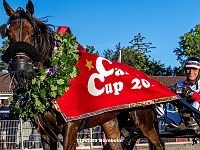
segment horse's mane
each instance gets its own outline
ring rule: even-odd
[[[20,16],[22,19],[26,19],[32,26],[34,28],[35,48],[41,53],[43,61],[42,59],[43,64],[46,60],[52,56],[52,52],[54,48],[54,26],[49,24],[46,24],[47,21],[43,21],[45,20],[38,19],[33,16],[28,14],[23,10],[17,10],[14,15],[11,16],[8,22],[9,23],[13,20],[18,19]]]
[[[49,25],[45,24],[45,22],[36,18],[32,17],[33,21],[33,23],[37,26],[35,27],[39,29],[37,29],[35,29],[36,46],[36,50],[37,48],[41,54],[44,61],[51,57],[52,55],[52,54],[54,47],[54,30],[52,29],[53,25]],[[40,31],[38,32],[37,30],[38,30]]]

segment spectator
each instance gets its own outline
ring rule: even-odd
[[[9,122],[10,118],[10,107],[9,109],[10,105],[10,102],[8,100],[4,100],[1,108],[0,109],[1,128],[1,136],[2,144],[4,144],[0,147],[4,147],[2,148],[7,149],[8,144],[7,146],[6,144],[8,131],[7,127],[11,126],[10,125],[10,120]]]
[[[23,141],[24,149],[27,150],[29,146],[29,139],[32,132],[32,129],[30,121],[24,121],[26,122],[22,122],[22,129],[23,129],[21,133],[21,123],[18,124],[17,137],[17,148],[21,147],[20,146],[21,140],[21,136],[23,136]]]
[[[1,108],[0,109],[1,112],[0,115],[1,120],[6,120],[10,119],[10,102],[8,100],[4,100]]]
[[[29,148],[41,148],[42,146],[41,140],[41,136],[40,133],[38,133],[37,129],[36,129],[32,123],[31,122],[32,129],[32,133],[29,140],[30,142],[29,141],[30,145],[29,143]]]

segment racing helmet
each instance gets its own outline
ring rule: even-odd
[[[195,56],[191,56],[193,57],[189,57],[185,62],[184,65],[184,69],[187,68],[191,67],[195,68],[200,69],[200,58]]]

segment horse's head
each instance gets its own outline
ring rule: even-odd
[[[34,7],[32,2],[30,1],[29,0],[26,6],[26,12],[20,7],[15,11],[13,10],[5,0],[3,0],[3,5],[7,15],[9,16],[9,18],[7,22],[7,25],[9,25],[9,27],[7,31],[8,32],[4,34],[9,37],[11,43],[22,41],[27,42],[33,45],[34,47],[34,24],[32,24],[32,16],[34,12]],[[6,31],[5,29],[4,31]],[[27,33],[29,34],[26,34]]]
[[[33,3],[29,0],[26,6],[26,12],[19,6],[15,12],[5,0],[3,0],[3,4],[5,11],[9,18],[6,24],[2,25],[0,31],[2,38],[7,36],[10,43],[9,47],[4,53],[2,57],[3,61],[10,64],[9,67],[9,72],[14,75],[15,79],[16,77],[19,84],[19,82],[25,83],[19,80],[23,76],[23,80],[29,78],[33,78],[35,75],[35,68],[39,68],[43,66],[46,61],[51,57],[54,46],[54,39],[53,30],[47,25],[42,21],[32,16],[34,12],[34,7]],[[27,73],[29,74],[27,77]]]

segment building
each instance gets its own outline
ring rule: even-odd
[[[158,81],[162,83],[166,86],[169,87],[171,85],[173,85],[180,81],[184,80],[187,78],[184,76],[151,76],[151,78]]]
[[[0,71],[0,99],[1,103],[4,99],[7,99],[13,95],[12,87],[10,87],[10,82],[11,80],[9,74],[1,73]]]

